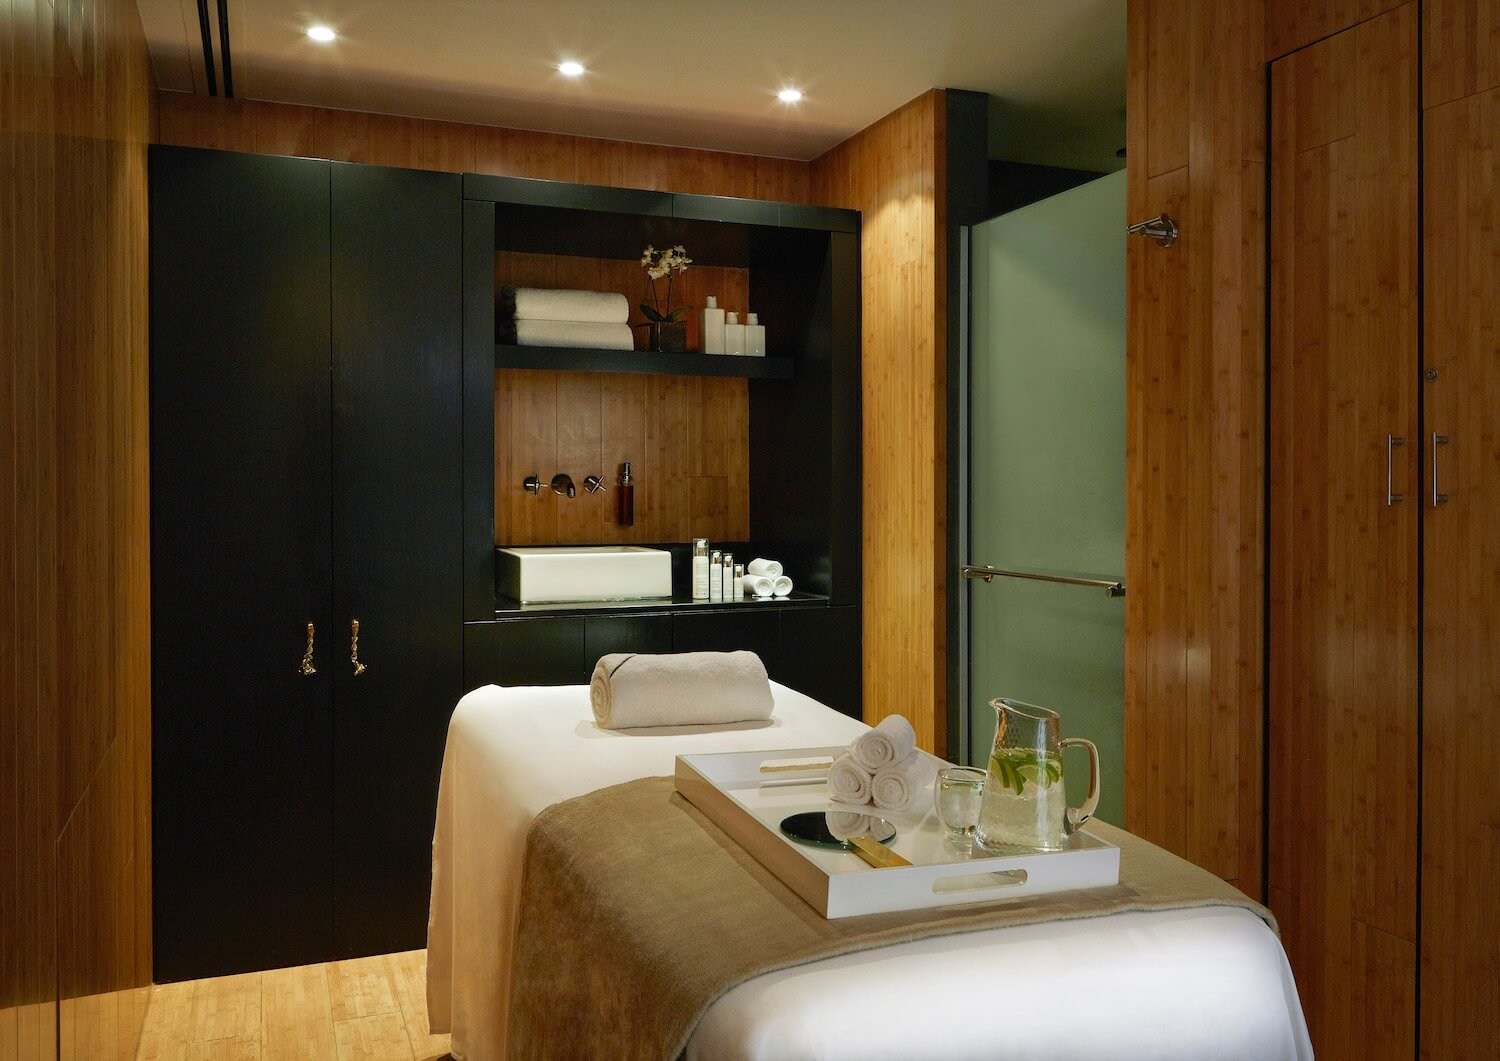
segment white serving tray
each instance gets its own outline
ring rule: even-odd
[[[877,870],[853,853],[792,842],[780,832],[779,823],[790,814],[830,808],[825,768],[799,772],[761,773],[764,761],[844,754],[843,747],[681,755],[676,758],[675,788],[782,881],[827,918],[985,902],[1118,884],[1119,849],[1087,832],[1074,832],[1067,850],[995,856],[983,851],[969,858],[947,843],[934,813],[930,791],[922,795],[910,813],[899,815],[865,808],[892,821],[899,831],[888,846],[914,865]]]

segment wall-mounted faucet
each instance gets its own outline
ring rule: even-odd
[[[584,486],[587,493],[592,494],[603,491],[607,489],[604,485],[601,476],[594,474],[586,477],[584,481]]]
[[[570,476],[565,473],[558,473],[551,480],[551,488],[555,494],[565,495],[569,498],[576,498],[576,488]]]
[[[538,496],[542,485],[538,475],[532,474],[527,477],[523,482],[523,489],[534,496]]]

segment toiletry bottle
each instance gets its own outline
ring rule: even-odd
[[[724,354],[741,355],[745,352],[745,326],[739,323],[738,314],[732,311],[727,313],[725,329]]]
[[[617,496],[617,524],[624,527],[632,526],[634,521],[633,494],[633,484],[630,461],[625,461],[623,465]]]
[[[744,327],[745,340],[743,353],[754,356],[766,356],[766,333],[765,326],[759,323],[757,313],[750,311],[747,315],[747,322]]]
[[[744,565],[736,564],[733,571],[734,579],[733,583],[734,589],[733,595],[735,600],[742,600],[745,596],[743,580],[745,574]]]
[[[709,294],[701,319],[701,345],[703,353],[712,354],[721,354],[725,352],[725,311],[719,307],[715,296]]]
[[[710,595],[710,560],[707,539],[699,538],[694,540],[692,563],[692,599],[697,600],[707,600]]]
[[[733,600],[733,554],[725,552],[722,558],[722,564],[720,572],[721,584],[721,597],[725,600]]]
[[[722,600],[722,555],[720,551],[715,550],[710,553],[708,573],[708,599],[713,600]]]

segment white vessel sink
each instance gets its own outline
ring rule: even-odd
[[[501,548],[497,550],[498,586],[502,593],[523,603],[547,603],[632,600],[668,597],[672,596],[671,555],[663,550],[634,546],[557,546]]]

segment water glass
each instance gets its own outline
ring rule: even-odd
[[[938,818],[948,833],[950,840],[971,837],[979,819],[986,776],[985,770],[951,765],[940,770],[935,781],[935,806]]]

